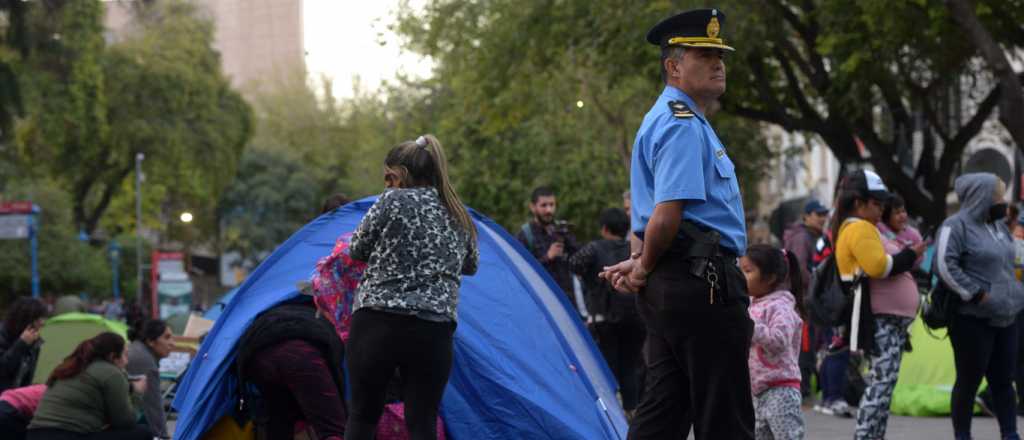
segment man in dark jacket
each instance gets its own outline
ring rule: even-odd
[[[517,234],[517,238],[544,267],[569,298],[571,303],[575,305],[574,290],[573,282],[568,260],[578,249],[575,237],[568,229],[568,224],[556,222],[557,199],[554,192],[548,187],[537,187],[531,195],[530,210],[533,217],[531,221],[523,225]]]
[[[807,286],[810,279],[810,273],[815,264],[813,260],[816,244],[822,236],[824,225],[828,217],[829,210],[816,200],[812,199],[805,206],[802,221],[795,223],[786,230],[783,239],[785,249],[796,257],[799,263],[801,274],[805,286]],[[811,394],[811,379],[816,370],[816,348],[814,342],[818,332],[806,321],[803,330],[801,351],[799,361],[802,377],[801,391],[805,398]]]
[[[597,276],[604,268],[629,258],[629,243],[624,239],[629,229],[629,218],[622,209],[612,208],[603,211],[600,216],[601,232],[602,239],[588,243],[569,259],[571,270],[584,281],[586,296],[586,308],[589,315],[589,322],[596,336],[599,347],[620,386],[623,408],[629,415],[635,409],[639,398],[639,371],[641,367],[641,351],[646,332],[636,309],[635,295],[616,292],[607,281]]]
[[[795,255],[799,262],[805,286],[809,280],[813,263],[812,259],[817,241],[821,237],[824,225],[828,217],[829,210],[816,200],[811,199],[805,206],[803,217],[801,221],[792,225],[785,231],[783,239],[785,249]]]

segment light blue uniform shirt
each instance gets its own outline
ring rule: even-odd
[[[642,235],[657,203],[680,200],[685,201],[682,218],[717,231],[723,236],[720,245],[739,255],[744,255],[747,246],[744,213],[734,166],[724,147],[709,123],[699,111],[691,98],[675,87],[666,86],[661,95],[645,117],[638,131],[632,152],[631,175],[631,220],[632,230]],[[668,104],[673,101],[681,101],[693,112],[693,117],[677,118]]]

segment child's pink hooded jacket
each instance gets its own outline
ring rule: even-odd
[[[798,361],[801,345],[802,320],[795,307],[795,299],[789,291],[780,290],[759,298],[753,298],[749,313],[755,325],[748,362],[750,371],[752,394],[756,396],[770,388],[784,386],[800,389],[801,376]]]

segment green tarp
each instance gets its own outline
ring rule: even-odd
[[[911,340],[914,351],[904,354],[891,406],[892,413],[897,415],[912,416],[946,416],[950,414],[950,398],[955,376],[955,369],[952,349],[945,330],[934,331],[929,335],[921,320],[916,318],[911,327]]]
[[[45,342],[42,347],[33,382],[38,383],[44,383],[51,372],[65,358],[72,353],[79,343],[100,333],[110,331],[126,337],[127,327],[124,323],[105,319],[99,315],[75,312],[62,314],[48,319],[40,332],[42,338]]]

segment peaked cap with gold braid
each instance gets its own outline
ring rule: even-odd
[[[684,12],[668,18],[655,25],[648,33],[646,38],[649,43],[663,47],[674,46],[706,48],[713,48],[734,51],[733,47],[726,45],[721,37],[721,33],[725,23],[725,14],[717,9],[697,9]]]

